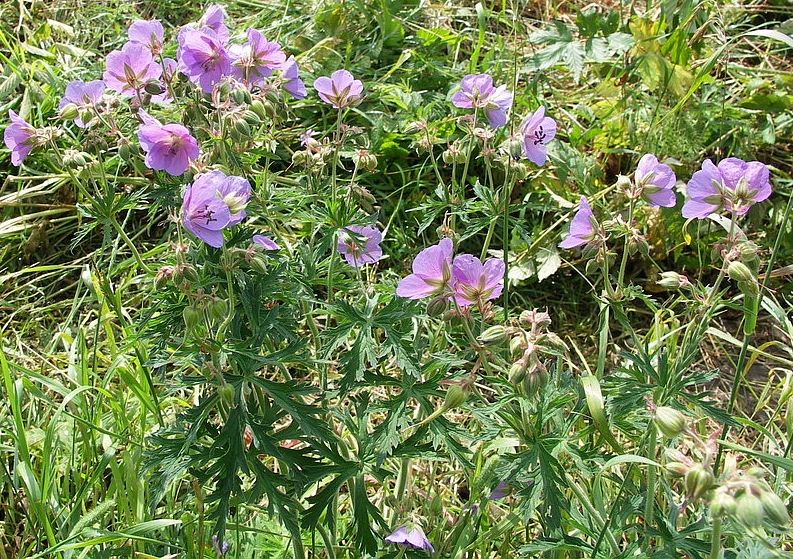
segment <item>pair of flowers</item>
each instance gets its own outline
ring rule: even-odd
[[[442,240],[436,245],[424,249],[417,255],[412,264],[412,273],[399,282],[396,292],[398,296],[416,300],[432,296],[449,296],[461,307],[480,305],[489,300],[499,297],[503,289],[504,260],[492,258],[482,263],[480,259],[470,254],[453,255],[453,242],[448,238]]]
[[[460,108],[483,110],[491,127],[496,128],[503,127],[507,121],[507,116],[513,102],[513,93],[507,90],[505,85],[495,87],[491,76],[487,74],[474,74],[465,76],[460,84],[460,89],[453,95],[452,100],[453,105]],[[527,159],[539,166],[544,165],[547,160],[546,145],[555,138],[557,127],[556,123],[553,119],[546,117],[544,107],[541,106],[520,125],[519,131],[524,153]]]
[[[687,219],[702,219],[725,210],[738,216],[743,215],[756,203],[766,200],[772,193],[769,168],[759,161],[746,162],[738,158],[726,158],[716,165],[710,160],[705,160],[700,170],[693,174],[686,187],[686,199],[681,214]],[[667,165],[660,163],[653,154],[645,154],[639,162],[630,191],[636,197],[642,197],[651,206],[675,207],[676,197],[673,188],[676,182],[676,175]],[[572,220],[569,233],[559,246],[568,249],[589,244],[598,238],[600,227],[586,199],[582,195],[578,209]]]

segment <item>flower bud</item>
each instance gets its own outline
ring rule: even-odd
[[[456,143],[452,143],[447,149],[442,152],[442,160],[447,164],[451,164],[455,163],[460,164],[464,163],[466,159],[466,155],[459,147]]]
[[[509,381],[514,384],[517,384],[523,381],[526,376],[528,364],[523,358],[516,360],[512,365],[509,370]]]
[[[665,469],[674,477],[684,477],[689,471],[690,467],[684,463],[680,462],[669,462],[665,465]]]
[[[694,464],[686,474],[684,481],[687,494],[692,501],[700,498],[712,487],[714,480],[713,474],[701,464]]]
[[[737,498],[735,515],[739,521],[747,527],[754,528],[761,526],[764,519],[764,508],[763,503],[758,497],[747,491]]]
[[[729,265],[727,271],[728,274],[731,279],[738,282],[754,282],[755,280],[754,276],[751,271],[746,265],[739,261],[732,261]]]
[[[262,274],[267,274],[267,266],[265,258],[259,255],[254,255],[247,259],[252,269]]]
[[[261,120],[257,113],[251,110],[246,110],[243,114],[242,119],[246,122],[252,127],[259,127],[261,124]]]
[[[767,519],[774,524],[781,526],[787,525],[789,523],[790,519],[788,511],[782,499],[775,493],[771,491],[762,491],[760,495],[760,500]]]
[[[667,289],[680,289],[690,287],[690,282],[686,276],[673,271],[665,271],[660,274],[661,279],[657,281],[657,284]]]
[[[510,353],[514,355],[521,354],[524,352],[527,347],[527,343],[523,334],[511,338],[509,343]]]
[[[665,406],[661,406],[656,409],[655,414],[655,422],[660,431],[668,438],[673,438],[680,434],[686,427],[686,417],[679,411],[673,408]]]
[[[428,316],[435,317],[442,315],[447,309],[448,305],[448,296],[439,296],[434,298],[428,303],[427,308],[427,312]]]
[[[153,79],[147,82],[144,87],[145,92],[151,95],[159,95],[165,92],[165,88],[159,80]]]
[[[71,168],[77,168],[86,165],[90,157],[87,153],[72,149],[68,149],[64,151],[62,158],[64,166]]]
[[[711,515],[715,517],[719,517],[733,515],[735,512],[737,503],[734,497],[725,491],[718,491],[716,493],[711,501],[710,506]]]
[[[239,105],[247,104],[251,103],[251,97],[250,93],[245,87],[239,87],[230,92],[230,96],[233,101]]]
[[[58,118],[62,120],[73,120],[79,117],[79,109],[76,104],[72,103],[68,103],[62,108],[60,110],[58,114]]]
[[[227,317],[228,313],[228,305],[226,301],[222,299],[218,298],[214,298],[207,307],[208,316],[213,320],[217,321],[221,321]]]
[[[188,306],[183,309],[183,319],[187,330],[192,331],[196,328],[201,320],[202,316],[200,311],[195,308],[191,306]]]
[[[301,151],[295,151],[292,155],[292,164],[296,166],[303,167],[308,167],[311,161],[311,155],[306,151],[299,150]]]
[[[544,365],[538,361],[528,370],[522,382],[522,387],[526,396],[531,398],[537,395],[546,385],[548,378],[547,370]]]
[[[495,325],[486,329],[477,339],[478,342],[485,345],[490,344],[494,344],[503,342],[507,340],[508,334],[507,328],[502,325]]]
[[[468,394],[459,384],[452,384],[448,389],[445,397],[444,408],[447,409],[451,409],[456,408],[463,404],[467,398]]]
[[[370,172],[376,170],[378,163],[376,156],[365,149],[358,149],[353,155],[353,160],[362,170]]]
[[[154,283],[155,287],[159,289],[163,287],[172,279],[174,271],[174,266],[162,266],[157,272],[154,279]]]
[[[229,384],[224,384],[219,388],[218,392],[222,400],[227,406],[231,407],[234,405],[235,391],[234,387]]]
[[[234,122],[233,128],[235,132],[239,135],[241,139],[246,139],[250,138],[252,134],[250,125],[243,119],[239,119]]]
[[[524,153],[524,149],[523,142],[518,138],[513,137],[507,140],[500,145],[501,152],[507,155],[513,160],[520,160]]]

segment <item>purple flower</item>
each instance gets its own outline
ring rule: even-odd
[[[377,262],[382,256],[383,252],[380,246],[382,239],[382,233],[374,227],[368,226],[351,225],[340,230],[338,236],[337,248],[338,252],[344,256],[348,264],[354,267],[359,267],[365,264]]]
[[[74,122],[79,128],[85,128],[93,117],[91,110],[100,102],[105,90],[105,85],[103,81],[99,80],[84,82],[77,80],[69,83],[66,88],[65,93],[59,104],[58,109],[61,110],[68,105],[72,104],[76,106],[79,112],[77,117]]]
[[[764,201],[771,195],[772,189],[769,179],[769,168],[759,161],[746,162],[737,158],[727,158],[715,165],[709,160],[703,161],[701,170],[695,172],[687,186],[686,201],[682,209],[682,217],[702,219],[723,209],[739,215],[745,214],[753,204]]]
[[[314,82],[314,87],[317,91],[321,99],[335,108],[341,109],[351,105],[361,98],[363,88],[362,81],[354,79],[352,74],[346,70],[341,69],[332,73],[330,77],[319,77]]]
[[[111,52],[106,59],[106,68],[102,78],[108,88],[124,96],[133,96],[139,93],[148,81],[158,79],[162,73],[162,67],[154,61],[151,53],[147,47],[138,43],[128,42],[119,50]]]
[[[639,161],[634,177],[635,183],[639,193],[652,207],[674,207],[676,203],[676,197],[673,188],[676,181],[676,176],[670,167],[659,162],[655,155],[645,154]]]
[[[402,279],[397,286],[396,292],[398,296],[416,300],[435,294],[443,292],[452,276],[452,260],[453,244],[451,240],[447,238],[442,240],[437,244],[422,250],[415,258],[412,265],[413,273]]]
[[[215,248],[221,248],[224,240],[222,230],[229,225],[230,213],[228,206],[218,197],[216,192],[203,187],[197,181],[188,186],[184,194],[182,208],[182,221],[185,228],[207,244]]]
[[[522,123],[520,128],[520,132],[523,138],[524,151],[525,155],[529,160],[537,165],[542,166],[548,159],[545,146],[555,137],[557,128],[556,123],[553,119],[545,116],[544,107],[540,106],[537,110]]]
[[[199,30],[184,28],[179,34],[178,38],[179,46],[177,52],[180,70],[194,83],[200,86],[205,93],[211,93],[213,86],[221,80],[223,76],[228,75],[231,69],[230,58],[217,34],[209,28]]]
[[[248,41],[246,45],[234,45],[228,48],[232,58],[230,74],[250,85],[260,85],[266,77],[271,76],[274,69],[278,68],[286,61],[286,56],[278,43],[267,41],[260,32],[254,29],[248,29],[247,33]]]
[[[481,304],[488,300],[499,297],[503,288],[503,280],[505,266],[503,260],[494,258],[488,259],[484,264],[475,256],[468,254],[463,254],[455,257],[453,263],[453,269],[452,284],[454,292],[454,298],[459,306],[464,307],[476,304]]]
[[[573,218],[568,235],[563,241],[559,243],[559,247],[569,249],[588,244],[595,238],[597,224],[592,211],[585,197],[581,196],[579,207]]]
[[[182,220],[185,227],[200,239],[216,249],[223,245],[222,229],[239,223],[245,216],[245,208],[251,193],[250,183],[242,177],[225,175],[222,171],[212,171],[199,176],[185,191],[182,208]]]
[[[434,552],[434,549],[421,528],[417,526],[413,526],[409,528],[406,525],[398,528],[384,539],[384,542],[410,548]]]
[[[214,550],[219,557],[223,557],[228,553],[229,549],[229,544],[224,541],[219,541],[218,537],[215,533],[212,537],[212,545]]]
[[[223,8],[216,4],[211,4],[206,10],[197,24],[198,28],[209,28],[216,34],[221,43],[225,44],[228,40],[229,36],[229,32],[224,23],[226,13]]]
[[[460,84],[460,90],[455,93],[452,98],[453,105],[460,108],[484,109],[491,127],[496,128],[504,126],[507,120],[507,114],[513,103],[513,93],[507,90],[505,84],[494,88],[492,77],[487,74],[477,74],[473,75],[465,75]]]
[[[4,135],[4,142],[7,148],[11,149],[11,161],[14,166],[20,166],[31,150],[39,144],[38,132],[35,128],[20,117],[13,110],[9,110],[9,116],[11,123],[5,128]]]
[[[146,154],[145,161],[146,166],[155,170],[163,170],[174,176],[182,175],[188,168],[191,161],[197,159],[199,152],[197,141],[190,133],[188,129],[180,124],[173,123],[164,125],[141,110],[140,114],[144,122],[138,129],[137,133],[141,146]]]
[[[128,37],[130,42],[140,44],[148,48],[151,53],[154,57],[158,56],[162,51],[163,40],[164,32],[162,24],[157,20],[136,20],[130,26],[128,30]]]
[[[279,250],[280,248],[278,244],[269,237],[262,235],[256,235],[252,236],[252,242],[265,250]]]
[[[302,99],[306,97],[307,91],[303,81],[299,78],[298,67],[294,56],[290,56],[281,66],[281,72],[283,87],[290,95],[296,99]]]
[[[510,487],[508,483],[502,480],[490,493],[489,500],[498,500],[502,499],[509,493]]]

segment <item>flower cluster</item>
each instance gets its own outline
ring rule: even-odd
[[[709,159],[703,162],[702,169],[694,173],[685,190],[686,200],[682,208],[682,216],[688,219],[702,219],[726,210],[735,217],[743,215],[756,203],[762,202],[771,195],[772,189],[769,180],[769,168],[764,164],[756,161],[746,162],[737,158],[727,158],[715,165]],[[646,154],[640,159],[632,181],[625,177],[626,192],[631,199],[642,198],[649,206],[673,208],[676,204],[676,196],[673,189],[676,182],[676,176],[669,166],[659,162],[655,155]],[[558,246],[568,249],[588,245],[595,241],[604,240],[597,221],[587,200],[582,196],[578,209],[574,216],[568,234]]]
[[[459,307],[467,307],[473,305],[483,305],[486,301],[498,298],[503,290],[504,260],[493,258],[487,259],[484,263],[478,258],[470,254],[461,254],[453,257],[453,245],[451,239],[444,239],[437,244],[423,250],[417,255],[412,264],[413,273],[402,279],[399,283],[396,292],[398,296],[416,300],[435,295],[453,300]]]

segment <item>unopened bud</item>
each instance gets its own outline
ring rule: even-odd
[[[658,285],[667,289],[680,289],[690,287],[690,282],[686,276],[673,271],[665,271],[660,274],[660,280],[657,281]]]
[[[468,394],[459,384],[452,384],[448,389],[445,397],[444,408],[447,409],[452,409],[458,407],[466,401]]]
[[[377,158],[375,155],[364,149],[360,149],[355,152],[353,156],[353,160],[360,169],[371,172],[377,168],[378,163]]]
[[[661,406],[656,409],[655,414],[655,422],[661,432],[668,438],[673,438],[680,434],[686,427],[686,417],[679,411],[673,408],[665,406]]]
[[[72,149],[68,149],[64,151],[62,158],[64,166],[71,168],[77,168],[86,165],[90,157],[87,153]]]
[[[734,497],[728,493],[723,491],[717,491],[710,504],[710,508],[711,514],[715,517],[719,517],[733,515],[735,512],[737,503]]]
[[[761,526],[765,515],[763,503],[760,498],[747,491],[737,498],[735,515],[740,522],[747,527],[754,528]]]
[[[235,121],[233,126],[235,131],[242,139],[246,139],[251,137],[251,127],[244,119],[240,119]]]
[[[513,363],[509,370],[509,381],[514,384],[519,384],[525,379],[527,371],[528,363],[522,358]]]
[[[227,406],[232,407],[234,404],[235,394],[235,390],[233,386],[229,384],[225,384],[219,388],[218,392],[222,400]]]
[[[495,325],[486,329],[477,339],[478,342],[482,344],[494,344],[506,341],[508,334],[507,328],[502,325]]]
[[[261,124],[261,120],[257,113],[251,110],[246,110],[243,114],[242,118],[246,122],[252,127],[259,127]]]
[[[308,167],[311,161],[311,155],[306,151],[299,150],[301,151],[295,151],[292,155],[292,164],[296,166],[304,167]]]
[[[776,525],[783,526],[787,525],[790,519],[789,514],[782,499],[775,493],[771,491],[761,491],[760,499],[764,511],[769,521]]]
[[[689,466],[684,463],[680,462],[668,462],[664,467],[672,476],[677,477],[683,477],[687,474],[689,470]]]
[[[434,298],[428,303],[427,308],[427,312],[428,316],[432,317],[436,317],[441,315],[446,312],[448,305],[448,296],[439,296]]]
[[[73,120],[79,117],[79,109],[76,104],[72,103],[68,103],[63,107],[59,110],[58,117],[63,120]]]
[[[692,500],[696,500],[703,496],[712,487],[714,480],[713,474],[701,464],[696,464],[689,469],[690,470],[686,473],[684,481],[688,497]]]
[[[157,272],[154,279],[154,283],[156,288],[162,288],[172,279],[174,271],[174,266],[162,266]]]
[[[183,311],[183,317],[186,328],[189,331],[193,331],[198,325],[201,319],[201,312],[195,308],[191,306],[186,306]]]
[[[153,79],[147,82],[144,87],[145,92],[151,95],[159,95],[164,93],[165,89],[161,82]]]
[[[464,163],[466,159],[466,155],[456,144],[452,144],[450,147],[442,152],[442,160],[447,164],[454,164],[452,163],[460,164]]]
[[[234,89],[230,94],[232,100],[239,105],[251,103],[251,97],[250,93],[245,87],[239,87]]]
[[[215,298],[208,304],[207,309],[208,316],[213,320],[220,321],[226,318],[228,314],[228,306],[227,302],[223,299]]]
[[[511,338],[509,343],[510,353],[514,355],[521,354],[526,350],[527,344],[525,337],[521,334]]]
[[[729,265],[727,271],[728,274],[731,279],[738,282],[754,282],[755,280],[754,276],[749,268],[741,262],[737,261],[732,261]]]

